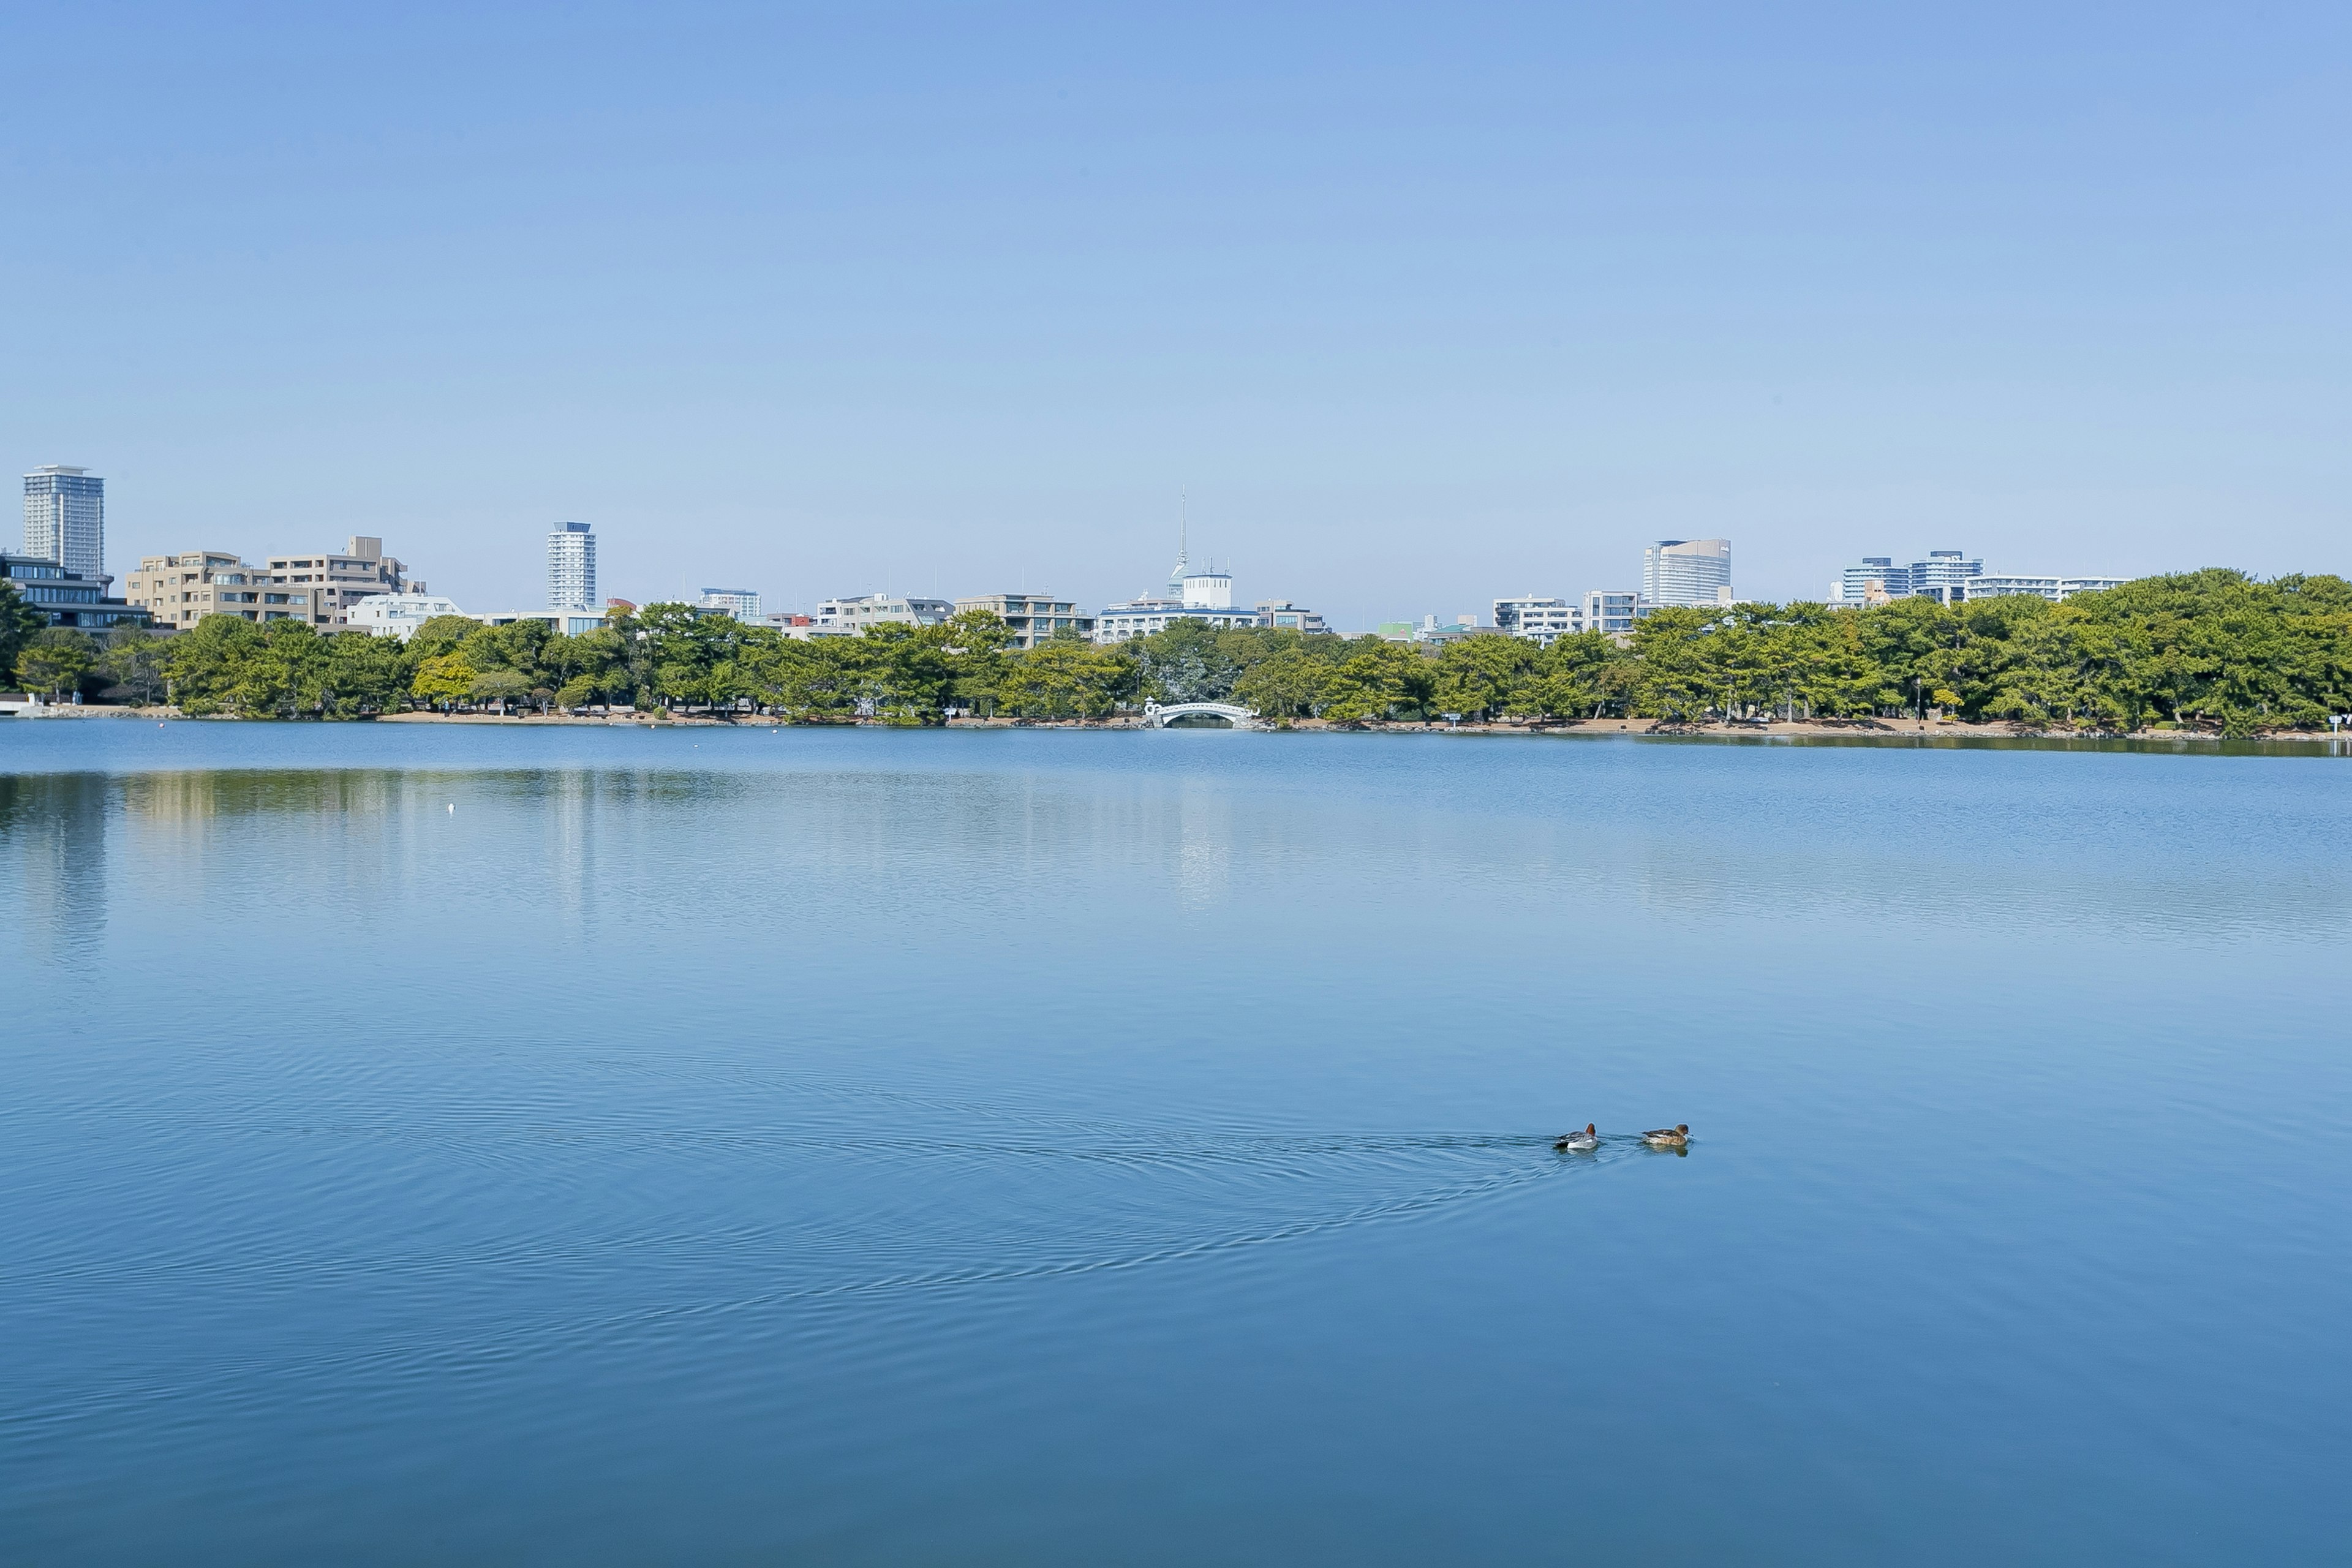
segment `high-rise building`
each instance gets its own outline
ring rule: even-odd
[[[70,575],[104,583],[104,480],[82,468],[53,465],[40,468],[25,476],[25,553],[58,562]]]
[[[567,521],[548,534],[548,601],[550,608],[585,611],[596,607],[597,579],[595,537],[587,523]]]
[[[1663,540],[1644,549],[1642,598],[1652,606],[1711,607],[1732,603],[1731,547],[1727,538],[1694,541]]]

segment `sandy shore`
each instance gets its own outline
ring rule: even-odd
[[[1665,738],[1745,739],[1811,738],[1915,742],[1920,740],[2054,740],[2165,742],[2181,745],[2221,742],[2218,732],[2147,729],[2129,733],[2044,730],[2007,722],[1985,723],[1906,719],[1688,724],[1644,719],[1598,719],[1550,723],[1387,723],[1337,724],[1305,719],[1269,728],[1277,732],[1332,731],[1362,734],[1447,734],[1467,736],[1649,736]],[[414,711],[378,717],[380,723],[495,726],[708,727],[775,726],[775,719],[635,714],[452,714]],[[1096,721],[962,718],[949,721],[947,728],[1137,730],[1144,728],[1139,717],[1125,716]],[[187,718],[173,708],[84,706],[52,710],[57,718],[177,720]],[[2248,738],[2267,742],[2328,746],[2335,738],[2325,731],[2265,731]],[[887,727],[877,721],[834,721],[853,727]]]

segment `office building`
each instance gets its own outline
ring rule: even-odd
[[[464,612],[447,598],[431,595],[416,588],[404,592],[377,595],[359,600],[348,612],[348,626],[375,635],[394,637],[405,642],[425,621],[443,616],[464,616]]]
[[[943,599],[877,594],[829,599],[820,602],[813,618],[819,635],[828,632],[856,635],[870,625],[894,623],[924,626],[940,625],[950,619],[961,605]]]
[[[104,571],[104,480],[81,468],[51,464],[25,475],[25,554],[57,562],[73,578],[111,585]]]
[[[2123,585],[2128,580],[2107,577],[2070,577],[2001,575],[1978,575],[1968,582],[1965,596],[1969,602],[2018,595],[2036,595],[2053,602],[2063,602],[2075,594],[2105,591]]]
[[[1584,628],[1612,635],[1631,634],[1643,609],[1640,595],[1633,591],[1595,590],[1584,595],[1582,621]]]
[[[1733,598],[1730,542],[1725,538],[1692,541],[1661,541],[1644,549],[1641,597],[1644,603],[1656,607],[1710,607],[1731,605]]]
[[[1078,613],[1073,602],[1060,601],[1050,596],[1022,594],[1000,594],[956,599],[954,612],[987,611],[997,616],[1013,632],[1009,647],[1026,649],[1046,641],[1058,631],[1070,630],[1088,638],[1097,636],[1097,617]]]
[[[707,587],[702,590],[697,607],[706,610],[724,614],[740,622],[749,623],[756,621],[761,617],[761,595],[757,591],[746,588],[723,588]]]
[[[589,524],[569,521],[561,524],[547,535],[548,570],[548,605],[554,609],[586,611],[597,605],[596,541]]]
[[[13,584],[27,606],[48,626],[101,632],[122,627],[145,627],[152,623],[147,607],[107,595],[108,580],[78,574],[51,558],[0,553],[0,579]]]
[[[1560,636],[1580,634],[1584,628],[1584,610],[1563,598],[1528,596],[1493,601],[1493,623],[1496,630],[1548,646]]]

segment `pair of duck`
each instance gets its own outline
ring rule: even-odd
[[[1597,1148],[1599,1140],[1595,1125],[1589,1122],[1584,1130],[1565,1134],[1555,1141],[1553,1146],[1559,1152],[1588,1152]],[[1679,1124],[1675,1127],[1646,1131],[1641,1135],[1643,1142],[1653,1147],[1680,1148],[1687,1145],[1689,1131],[1687,1124]]]

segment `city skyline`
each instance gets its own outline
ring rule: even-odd
[[[2222,563],[2259,573],[2352,571],[2352,403],[2337,279],[2348,30],[2341,11],[2291,6],[2259,28],[2220,28],[2159,5],[2129,30],[1999,5],[1945,19],[1721,9],[1609,16],[1476,6],[1421,14],[923,10],[919,22],[685,6],[651,15],[419,10],[336,20],[54,10],[16,20],[20,53],[95,65],[23,79],[10,173],[43,235],[0,258],[29,374],[0,390],[12,461],[86,465],[109,478],[112,563],[207,541],[252,552],[355,532],[396,540],[460,601],[535,600],[541,519],[593,521],[604,580],[675,593],[741,581],[782,605],[844,592],[1039,591],[1114,604],[1150,584],[1188,488],[1194,539],[1255,592],[1317,597],[1343,625],[1628,581],[1627,543],[1727,535],[1740,542],[1743,595],[1811,596],[1851,555],[1896,539],[1962,540],[1992,568],[2133,574]]]

